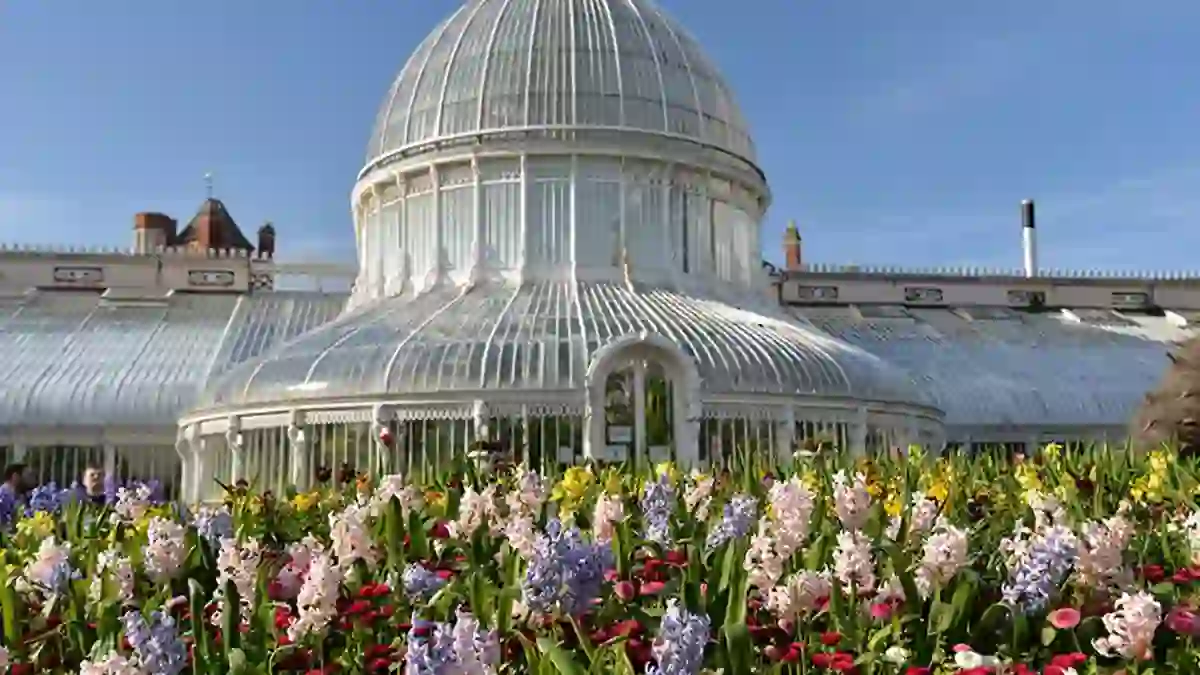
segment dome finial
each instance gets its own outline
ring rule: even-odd
[[[206,189],[206,199],[212,199],[214,190],[213,189],[213,172],[207,172],[204,174],[204,178]]]

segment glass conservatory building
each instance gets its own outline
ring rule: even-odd
[[[1052,440],[1119,440],[1142,397],[1164,371],[1166,351],[1200,323],[1200,274],[1105,275],[1097,271],[868,269],[804,264],[796,229],[785,235],[785,270],[765,269],[760,228],[771,197],[749,130],[728,85],[689,34],[650,0],[469,0],[420,43],[385,94],[351,198],[358,264],[286,263],[273,259],[275,229],[264,224],[253,248],[220,201],[209,198],[182,231],[164,214],[137,214],[133,252],[0,249],[0,355],[0,435],[0,461],[29,463],[43,480],[71,481],[91,462],[119,477],[158,477],[176,497],[215,499],[222,484],[245,480],[275,491],[311,485],[320,466],[414,473],[482,443],[533,463],[673,457],[685,464],[722,462],[738,451],[783,454],[812,439],[857,453],[917,443],[937,448],[997,443],[1025,447]],[[351,290],[285,290],[289,277],[328,275],[353,280]]]
[[[748,130],[728,85],[687,32],[647,0],[473,0],[462,5],[419,45],[385,96],[352,199],[360,269],[346,312],[336,320],[218,377],[183,421],[180,450],[186,495],[201,498],[212,481],[267,476],[275,487],[307,484],[315,464],[385,465],[391,457],[424,464],[432,453],[480,440],[504,444],[532,461],[674,455],[687,464],[738,448],[790,448],[797,439],[822,433],[849,445],[938,440],[942,417],[903,373],[869,353],[788,319],[768,298],[760,254],[760,222],[771,198]]]

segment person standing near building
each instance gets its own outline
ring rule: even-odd
[[[88,464],[84,471],[82,483],[83,487],[83,497],[86,502],[94,504],[104,504],[106,500],[105,485],[105,472],[98,464]]]

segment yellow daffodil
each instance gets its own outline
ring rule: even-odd
[[[603,489],[606,494],[614,496],[619,495],[623,492],[623,484],[622,477],[619,471],[610,468],[605,470],[603,474]]]
[[[590,467],[576,467],[568,468],[561,480],[551,490],[551,500],[559,502],[561,512],[566,515],[573,514],[581,505],[596,479]]]
[[[885,503],[885,511],[888,516],[894,518],[900,516],[903,510],[903,505],[901,495],[897,493],[891,493]]]
[[[671,485],[676,485],[682,476],[676,466],[671,461],[667,461],[658,464],[655,468],[655,476],[666,476]]]
[[[319,492],[315,491],[304,493],[299,493],[294,496],[291,501],[292,507],[299,512],[307,512],[316,506],[320,501],[321,496]]]
[[[34,539],[44,539],[50,536],[54,532],[55,522],[53,518],[49,513],[42,511],[37,511],[31,516],[22,519],[18,522],[17,527],[18,534]]]

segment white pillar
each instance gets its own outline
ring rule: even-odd
[[[231,467],[230,484],[235,485],[240,481],[245,479],[243,436],[241,430],[240,418],[232,415],[228,420],[228,425],[226,433],[226,442],[231,455]]]
[[[648,458],[646,428],[646,362],[640,359],[633,363],[632,371],[634,402],[634,417],[635,423],[634,446],[635,457],[640,460]]]
[[[795,408],[789,404],[783,409],[781,417],[776,423],[775,444],[775,452],[777,460],[786,461],[791,459],[795,440]]]
[[[310,487],[311,473],[308,467],[308,458],[306,435],[303,427],[304,423],[303,413],[294,411],[292,421],[287,430],[291,467],[291,473],[290,480],[295,489],[299,492],[307,491]]]
[[[868,431],[868,417],[866,407],[859,407],[856,411],[855,418],[851,425],[851,452],[853,456],[858,457],[865,455],[866,451]]]

